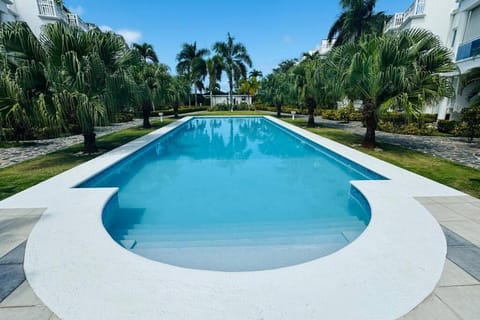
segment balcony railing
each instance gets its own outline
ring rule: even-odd
[[[397,29],[398,28],[402,25],[404,20],[403,15],[403,13],[395,13],[393,17],[388,21],[385,27],[385,30]]]
[[[458,49],[456,59],[457,61],[480,55],[480,38],[477,38],[477,39],[461,44]]]
[[[39,14],[44,17],[47,17],[62,20],[67,21],[67,19],[66,12],[56,4],[54,0],[37,0],[39,10]]]
[[[89,30],[89,28],[88,24],[83,21],[77,14],[71,13],[67,13],[67,20],[68,24],[76,26],[84,30],[85,31]]]
[[[425,0],[415,0],[405,12],[395,13],[393,17],[389,20],[385,26],[385,32],[396,29],[400,28],[405,21],[410,18],[415,16],[425,14]]]

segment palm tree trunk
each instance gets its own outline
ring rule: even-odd
[[[213,108],[213,93],[211,87],[210,90],[210,107]]]
[[[375,111],[375,106],[371,103],[365,103],[363,114],[366,128],[366,132],[362,145],[363,147],[372,149],[375,148],[376,141],[375,137],[375,133],[377,126],[377,121]]]
[[[173,107],[174,111],[174,118],[178,118],[178,112],[179,106],[178,102],[175,102]]]
[[[314,111],[316,107],[316,103],[315,99],[311,98],[312,97],[307,97],[305,100],[305,104],[307,108],[308,112],[308,120],[307,127],[311,128],[315,127]]]
[[[85,133],[83,134],[84,138],[84,148],[83,152],[89,154],[90,154],[98,152],[98,149],[96,145],[96,134],[93,132],[89,132],[91,133]]]
[[[233,112],[233,101],[232,97],[233,93],[233,80],[231,74],[229,77],[229,103],[231,108],[231,112]]]
[[[197,107],[197,88],[195,85],[194,91],[195,97],[194,95],[195,107]]]
[[[277,117],[280,118],[281,116],[282,109],[281,108],[281,104],[279,103],[276,104]]]
[[[151,112],[150,106],[148,102],[147,102],[145,103],[144,103],[142,108],[143,120],[143,128],[151,128],[151,125],[149,120],[150,114],[150,110]]]

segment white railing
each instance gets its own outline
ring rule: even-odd
[[[393,17],[388,21],[385,27],[385,32],[390,30],[399,28],[403,23],[404,19],[404,14],[402,13],[395,13]]]
[[[89,30],[89,26],[76,14],[72,13],[67,13],[67,20],[68,24],[76,26],[86,31],[87,30]]]
[[[412,4],[404,13],[404,18],[405,20],[412,16],[424,14],[425,8],[425,0],[417,0],[412,3]]]
[[[425,10],[425,0],[415,0],[409,7],[405,12],[395,13],[393,17],[389,20],[385,26],[385,32],[399,28],[408,18],[418,15],[424,14]]]
[[[37,0],[39,11],[39,13],[41,16],[54,18],[66,21],[68,21],[67,18],[66,14],[63,9],[64,8],[61,8],[56,4],[54,0]]]

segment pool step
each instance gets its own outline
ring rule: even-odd
[[[149,232],[134,232],[134,230],[121,234],[113,234],[113,237],[118,240],[154,241],[174,241],[178,240],[182,241],[197,240],[248,239],[278,238],[326,236],[341,234],[344,232],[362,232],[365,227],[357,225],[330,228],[311,228],[302,230],[276,229],[263,230],[259,229],[251,230],[243,230],[213,229],[207,230],[189,229],[178,232],[171,232],[160,229],[153,229]]]
[[[216,238],[214,234],[212,237],[204,238],[202,237],[198,238],[186,239],[180,238],[168,240],[165,239],[159,240],[155,237],[148,237],[137,239],[136,242],[135,248],[176,248],[199,247],[212,247],[216,246],[220,247],[231,246],[266,246],[289,245],[315,245],[321,243],[340,243],[344,245],[349,243],[342,233],[334,233],[336,234],[318,235],[298,235],[294,236],[286,235],[274,235],[266,234],[262,236],[252,237],[248,237],[248,235],[244,235],[244,237],[236,237],[228,238],[226,237]]]
[[[315,232],[319,230],[324,230],[342,228],[359,228],[364,229],[365,227],[363,222],[354,217],[349,217],[345,219],[316,220],[303,222],[291,222],[273,223],[269,222],[259,223],[246,223],[224,224],[199,225],[191,226],[173,226],[158,224],[135,224],[118,228],[111,233],[113,236],[118,237],[124,235],[161,234],[169,235],[174,234],[181,234],[188,233],[201,234],[221,231],[227,233],[238,233],[246,232],[250,233],[274,231],[291,232],[295,232],[299,231],[304,232],[311,230]]]
[[[316,259],[321,256],[325,256],[342,248],[346,244],[340,243],[323,243],[309,246],[301,245],[282,245],[248,246],[208,247],[166,248],[134,248],[132,251],[145,257],[165,263],[177,266],[191,268],[224,271],[249,271],[270,269],[294,265]]]

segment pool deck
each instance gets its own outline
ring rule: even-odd
[[[444,229],[448,242],[447,258],[439,284],[432,295],[401,319],[406,320],[423,320],[428,319],[451,320],[477,320],[480,310],[480,200],[470,197],[438,197],[428,198],[416,198],[445,228],[451,227],[453,229]],[[13,277],[11,272],[8,278],[1,276],[6,274],[2,268],[5,264],[4,258],[9,252],[13,252],[18,248],[22,249],[19,254],[24,254],[24,244],[34,225],[39,218],[44,209],[0,209],[0,274],[0,287],[5,288],[7,282],[12,284],[8,294],[0,300],[0,319],[9,320],[19,319],[26,320],[55,320],[59,319],[54,313],[49,310],[35,294],[24,277],[23,270],[23,256],[21,256],[21,267],[15,271]],[[468,242],[464,242],[447,230],[455,230],[456,235],[460,236]]]
[[[480,314],[480,285],[478,280],[480,272],[478,269],[480,239],[480,200],[475,199],[447,189],[443,190],[439,185],[427,183],[424,179],[420,179],[417,193],[416,200],[412,200],[419,206],[417,200],[444,226],[448,244],[447,261],[440,281],[433,294],[428,297],[425,301],[403,318],[406,319],[474,319],[476,315]],[[0,256],[4,256],[0,261],[0,281],[11,277],[7,274],[13,265],[18,275],[18,265],[20,264],[18,259],[9,262],[8,256],[14,255],[18,256],[22,248],[22,244],[28,236],[29,231],[43,210],[25,209],[17,209],[11,206],[15,203],[13,202],[6,203],[11,209],[0,210],[0,235],[2,239],[7,238],[17,239],[9,243],[1,241],[0,252]],[[20,312],[24,312],[33,319],[56,319],[55,315],[43,306],[38,298],[34,295],[26,282],[20,282],[20,286],[4,300],[0,304],[0,319],[7,319],[29,319],[26,317],[20,316]],[[328,261],[342,260],[342,255],[345,256],[347,252],[352,252],[352,247],[359,246],[369,238],[373,238],[373,233],[372,229],[377,228],[376,224],[382,221],[373,222],[374,226],[366,231],[362,236],[349,247],[330,257],[319,259],[322,261],[316,261],[302,265],[298,270],[301,271],[312,272],[313,269],[327,267]],[[42,271],[42,269],[31,268],[39,257],[34,255],[27,256],[27,258],[34,260],[26,261],[27,266],[25,268],[28,272],[30,266],[30,275],[29,279],[36,281],[34,288],[42,290],[44,285],[51,286],[36,276],[32,271]],[[182,316],[199,313],[196,308],[202,307],[193,300],[188,300],[182,301],[171,300],[170,303],[177,304],[182,310]],[[147,269],[152,270],[158,267],[159,263],[152,264],[139,257],[128,255],[123,249],[117,253],[122,255],[122,259],[116,262],[135,260],[135,263],[142,263],[143,267],[148,267]],[[222,294],[222,289],[228,290],[229,288],[216,287],[214,283],[221,283],[221,281],[212,277],[213,282],[201,282],[198,284],[206,286],[201,289],[206,289],[211,298]],[[428,255],[435,254],[434,259],[435,261],[442,256],[442,240],[438,238],[437,231],[433,230],[434,235],[430,238],[424,240],[439,239],[438,246],[423,252]],[[195,290],[192,281],[199,279],[192,278],[185,282],[183,278],[177,279],[172,278],[174,288],[180,286],[179,291],[188,290]],[[97,199],[99,191],[95,192],[95,196],[87,190],[82,191],[77,189],[74,193],[81,193],[85,197],[78,201],[84,202],[92,201],[96,205],[102,206],[102,201]],[[430,281],[424,284],[408,283],[404,283],[405,279],[400,275],[398,284],[406,284],[410,290],[415,290],[417,284],[422,291],[429,287],[429,293],[435,288],[435,282],[430,288]],[[259,309],[257,314],[254,310],[247,310],[250,317],[260,317],[263,315],[265,319],[270,319],[275,310]],[[245,273],[242,275],[237,275],[238,280],[244,281],[236,283],[234,289],[244,290],[249,287],[241,287],[245,282],[254,278],[254,273]],[[164,268],[161,270],[167,273],[172,272],[173,275],[179,272],[184,276],[193,276],[197,277],[199,273],[191,271],[179,270],[179,268]],[[60,219],[54,216],[59,214],[52,210],[42,216],[43,228],[49,226],[50,220]],[[38,247],[38,239],[40,235],[49,239],[48,233],[43,233],[36,230],[38,234],[35,244],[29,243],[26,248],[34,251],[42,248],[42,244]],[[355,183],[366,194],[380,191],[372,187],[372,184],[366,183]],[[378,202],[373,202],[372,212],[383,205],[383,208],[389,204],[389,197],[388,190],[385,190],[383,204]],[[264,272],[263,275],[266,278],[286,280],[279,277],[283,270],[271,272]],[[317,310],[313,310],[314,306],[294,307],[290,308],[297,308],[297,312],[304,314],[305,310],[315,311],[317,316],[322,314]],[[357,279],[353,276],[350,282],[343,283],[347,286],[355,287],[362,283],[362,279]],[[77,306],[60,306],[61,311],[65,313],[78,308],[86,308],[80,304]],[[103,281],[102,275],[107,278],[112,275],[108,273],[114,269],[109,270],[94,270]],[[404,185],[393,186],[399,188],[403,192],[411,191],[413,181]],[[382,292],[375,288],[370,294],[378,295],[377,300],[391,292],[386,291]],[[405,274],[409,274],[413,276],[418,276],[417,272],[409,269],[414,266],[409,264],[405,267],[409,270],[404,270]],[[395,270],[379,270],[381,278],[385,272],[385,279],[390,279],[393,275],[388,272]],[[427,245],[421,242],[411,243],[411,250],[415,251],[417,246],[418,248]],[[429,268],[433,268],[433,272],[437,272],[437,268],[427,262],[423,261],[428,266],[424,277],[429,274]],[[100,193],[102,197],[108,197],[114,190],[105,189]],[[420,213],[420,222],[424,222],[428,221],[428,214]],[[47,269],[52,273],[58,271],[59,274],[66,275],[65,270]],[[105,234],[104,230],[99,229],[97,230],[88,230],[92,232],[87,237],[93,236],[98,232],[102,231]],[[40,198],[34,198],[29,205],[32,209],[33,203],[39,203]],[[265,284],[271,285],[271,291],[276,289],[274,282],[268,282],[268,279]],[[75,247],[80,250],[88,250],[92,249],[82,245]],[[128,305],[136,305],[136,299],[129,299]],[[391,187],[393,183],[382,183],[382,188]],[[332,309],[326,318],[335,318]],[[111,283],[112,289],[122,285],[119,283]],[[90,265],[85,264],[86,268],[96,267],[95,262]],[[433,188],[433,190],[421,190],[427,185]],[[399,200],[410,202],[409,198],[404,196]],[[48,278],[53,281],[58,281],[61,285],[62,281],[53,277]],[[441,193],[446,193],[442,196],[436,195],[430,197],[429,194]],[[118,306],[124,308],[124,312],[129,313],[129,308],[125,306]],[[70,269],[70,265],[62,265],[62,269]],[[303,279],[299,278],[294,281],[307,280],[307,284],[311,279]],[[53,301],[57,308],[59,308],[59,301]],[[384,259],[380,259],[377,264],[382,265]],[[172,289],[167,282],[164,288]],[[407,243],[410,239],[404,235],[404,239]],[[291,272],[296,268],[284,268]],[[209,277],[213,274],[205,273],[201,274]],[[57,242],[64,240],[60,234],[60,239],[56,239]],[[14,221],[21,221],[27,219],[28,221],[24,223]],[[237,307],[242,305],[240,300],[240,304],[232,304]],[[403,212],[407,217],[411,212]],[[388,253],[377,248],[380,253]],[[438,279],[442,270],[438,269]],[[412,228],[422,229],[420,225]],[[235,309],[231,309],[230,312],[235,314]],[[66,182],[66,180],[60,177],[60,181]],[[54,235],[52,235],[50,241],[55,239]],[[52,295],[49,296],[50,302],[52,302]],[[395,264],[391,264],[391,268],[395,268]],[[422,282],[421,278],[417,278],[418,282]],[[393,281],[390,285],[393,285],[398,282]],[[65,292],[66,296],[73,292]],[[17,236],[15,229],[19,229],[18,234]],[[5,257],[7,257],[6,262],[2,263]],[[351,320],[358,317],[350,316]],[[62,196],[66,196],[71,193],[68,192]],[[419,254],[418,259],[424,259]],[[180,292],[174,292],[174,294],[183,294]],[[419,293],[420,296],[425,297],[426,295]],[[63,254],[70,254],[66,250]],[[80,288],[76,287],[71,289],[77,290]],[[243,298],[240,294],[236,298]],[[410,236],[415,238],[415,233]],[[388,242],[387,238],[381,239]],[[5,256],[9,251],[11,254]],[[397,272],[403,268],[396,269]],[[68,285],[64,283],[63,288]],[[185,310],[186,305],[190,307]],[[92,217],[85,217],[86,220]],[[104,246],[103,242],[99,247]],[[122,248],[112,248],[115,250]],[[376,264],[375,268],[380,268]],[[305,267],[305,271],[300,269]],[[40,296],[46,292],[44,290]],[[80,202],[76,205],[81,206]],[[89,241],[85,239],[86,244]],[[301,273],[296,276],[302,276]],[[282,291],[277,293],[281,295]],[[144,276],[139,274],[138,277]],[[18,228],[16,226],[18,222]]]

